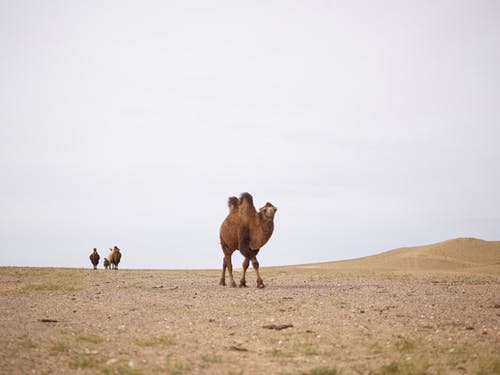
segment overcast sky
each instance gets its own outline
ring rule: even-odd
[[[258,256],[262,267],[355,258],[403,246],[421,245],[457,237],[476,237],[488,240],[500,240],[500,2],[495,0],[353,1],[34,1],[0,1],[0,265],[90,267],[89,254],[95,246],[104,257],[114,244],[123,249],[122,268],[219,268],[223,260],[217,231],[227,212],[227,197],[249,191],[258,207],[269,201],[278,207],[274,235]],[[233,255],[233,262],[240,267],[242,256]]]

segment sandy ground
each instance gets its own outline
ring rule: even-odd
[[[339,270],[317,267],[295,267],[271,268],[261,267],[266,289],[254,288],[255,274],[249,269],[247,281],[251,287],[244,289],[218,286],[219,271],[108,270],[41,268],[0,268],[0,374],[156,374],[487,374],[500,374],[500,271],[487,274],[451,272],[396,272]]]

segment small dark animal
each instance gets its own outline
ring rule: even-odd
[[[93,265],[94,269],[97,269],[97,266],[99,262],[100,257],[98,253],[96,248],[94,248],[93,251],[89,257],[91,262]]]
[[[105,268],[105,269],[109,269],[110,267],[110,263],[108,259],[109,258],[104,258],[103,264]]]

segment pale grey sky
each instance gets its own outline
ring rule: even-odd
[[[468,236],[491,240],[500,240],[500,1],[326,1],[0,1],[0,265],[88,267],[90,250],[96,246],[103,256],[115,244],[123,250],[122,268],[219,268],[222,258],[217,229],[227,213],[227,198],[248,190],[259,207],[269,201],[278,207],[275,234],[258,256],[262,266],[315,262],[361,257],[393,248]],[[239,265],[243,258],[235,254],[233,261]]]

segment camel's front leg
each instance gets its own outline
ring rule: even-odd
[[[249,266],[250,260],[248,257],[245,257],[245,258],[242,265],[243,267],[243,272],[242,277],[240,281],[240,287],[247,287],[246,282],[246,272]]]
[[[257,277],[257,288],[264,288],[265,286],[259,272],[259,262],[258,262],[256,257],[255,256],[251,258],[251,259],[254,270],[255,269]]]

